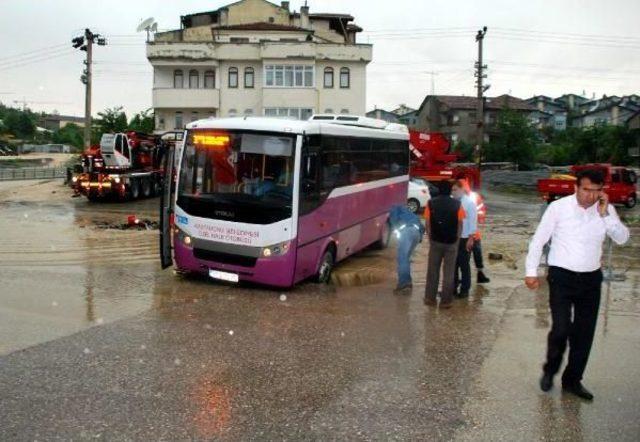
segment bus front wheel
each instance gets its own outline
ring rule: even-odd
[[[315,278],[316,282],[322,284],[327,284],[331,281],[331,277],[335,263],[334,251],[330,248],[325,251],[325,252],[319,266],[317,274]]]
[[[630,195],[627,200],[626,199],[625,206],[628,208],[632,208],[636,206],[637,200],[636,195]]]

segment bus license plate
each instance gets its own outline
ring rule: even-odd
[[[238,283],[239,281],[239,274],[225,272],[214,270],[209,270],[209,276],[214,279],[220,280],[228,282]]]

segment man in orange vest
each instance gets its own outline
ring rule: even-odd
[[[477,283],[481,284],[490,282],[490,279],[485,275],[484,270],[481,242],[481,232],[479,227],[484,224],[486,217],[486,208],[483,197],[478,193],[471,190],[467,180],[464,180],[465,184],[465,190],[467,194],[472,200],[476,204],[478,217],[478,228],[474,239],[475,239],[472,250],[474,263],[477,270]]]

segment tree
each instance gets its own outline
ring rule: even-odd
[[[34,119],[28,113],[14,109],[10,109],[6,114],[3,120],[5,129],[9,133],[19,138],[28,138],[34,135],[36,131],[36,127]]]
[[[118,107],[108,108],[103,111],[98,113],[98,117],[96,124],[100,133],[121,132],[125,131],[128,127],[126,114],[123,111],[122,105]]]
[[[499,112],[495,132],[496,132],[491,141],[486,147],[485,151],[487,160],[500,162],[505,161],[516,163],[520,168],[529,168],[535,163],[536,136],[536,132],[524,115],[515,111],[508,109],[504,109]]]
[[[129,123],[129,127],[131,130],[138,131],[146,133],[152,133],[155,128],[155,120],[154,115],[151,109],[147,109],[134,115],[134,116]]]
[[[460,140],[454,146],[452,150],[455,153],[459,154],[462,160],[469,161],[469,162],[473,161],[474,149],[473,144]]]
[[[52,136],[52,141],[56,143],[67,144],[75,147],[81,150],[83,146],[84,136],[83,128],[75,124],[71,123],[66,125],[62,128],[54,132]]]

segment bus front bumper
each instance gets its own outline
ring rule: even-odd
[[[200,253],[195,249],[174,238],[174,256],[176,267],[181,271],[206,275],[217,281],[236,282],[247,282],[276,287],[287,288],[292,286],[296,257],[295,247],[289,247],[287,252],[277,256],[254,258],[236,256],[237,260],[242,262],[233,264],[216,260]]]

